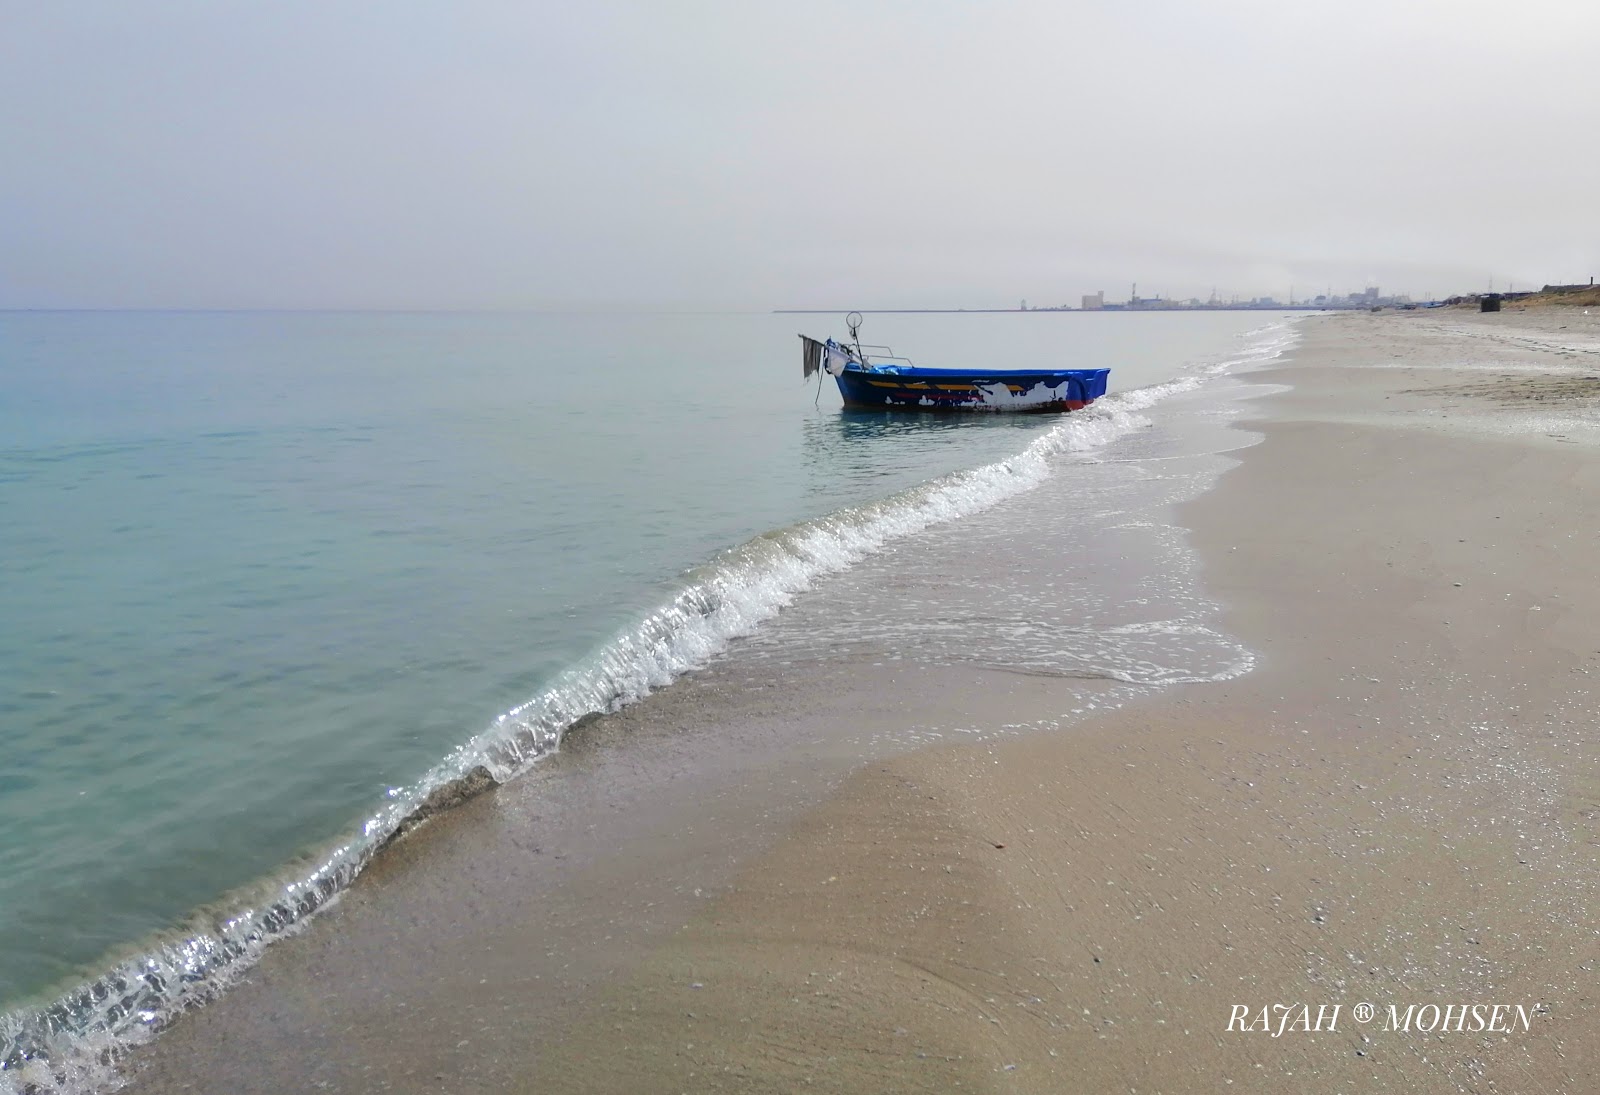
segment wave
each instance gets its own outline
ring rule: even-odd
[[[698,667],[776,614],[819,580],[923,529],[981,512],[1044,481],[1057,455],[1098,449],[1151,424],[1142,412],[1166,398],[1198,388],[1211,377],[1276,359],[1298,338],[1291,319],[1246,333],[1247,345],[1232,355],[1196,364],[1174,380],[1103,397],[1084,411],[1072,413],[1009,459],[947,475],[868,504],[854,506],[755,537],[683,576],[677,595],[459,748],[408,788],[395,788],[361,827],[309,868],[302,864],[198,912],[184,928],[40,1010],[0,1016],[0,1095],[79,1095],[118,1086],[117,1061],[128,1048],[143,1042],[179,1014],[214,997],[255,962],[266,945],[301,928],[312,914],[332,903],[385,845],[428,817],[497,783],[514,778],[557,749],[566,730],[585,717],[618,709]]]

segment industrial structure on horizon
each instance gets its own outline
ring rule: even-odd
[[[1264,310],[1295,311],[1405,309],[1431,308],[1475,303],[1485,300],[1512,302],[1530,298],[1566,304],[1600,304],[1594,277],[1588,283],[1548,284],[1536,291],[1475,293],[1438,298],[1428,294],[1419,302],[1404,294],[1383,295],[1379,287],[1370,286],[1359,291],[1336,296],[1330,286],[1327,292],[1308,297],[1298,296],[1292,288],[1284,302],[1271,297],[1244,298],[1219,296],[1214,289],[1208,299],[1193,298],[1181,299],[1139,295],[1137,283],[1132,286],[1129,298],[1124,302],[1106,301],[1104,291],[1083,295],[1078,309],[1067,304],[1030,308],[1025,298],[1018,308],[903,308],[873,309],[886,312],[971,312],[1004,313],[1027,312],[1215,310]],[[774,309],[777,314],[827,313],[843,309]]]
[[[1309,310],[1366,309],[1377,307],[1403,307],[1414,303],[1409,296],[1402,294],[1384,296],[1378,287],[1367,287],[1358,292],[1336,295],[1332,291],[1308,297],[1300,297],[1291,289],[1287,299],[1282,301],[1270,296],[1242,299],[1237,296],[1221,298],[1214,290],[1207,300],[1196,297],[1184,299],[1139,295],[1137,283],[1133,284],[1128,300],[1122,302],[1107,301],[1104,290],[1081,296],[1081,306],[1076,309],[1067,304],[1051,307],[1029,309],[1026,300],[1021,302],[1020,311],[1120,311],[1265,309],[1270,310],[1301,309]]]

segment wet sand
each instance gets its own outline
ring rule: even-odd
[[[1600,451],[1585,377],[1600,373],[1600,322],[1575,316],[1349,316],[1313,321],[1287,367],[1257,374],[1260,441],[1212,492],[1182,508],[1230,630],[1261,655],[1256,670],[1229,683],[1176,686],[1061,733],[924,749],[867,764],[829,734],[833,726],[896,727],[939,713],[998,726],[1056,713],[1077,693],[1051,677],[877,669],[764,688],[714,667],[579,735],[549,769],[434,820],[398,844],[331,914],[271,952],[243,986],[179,1023],[139,1059],[134,1091],[539,1091],[1583,1091],[1600,1063],[1599,970],[1600,774],[1594,741],[1600,668]],[[1522,1004],[1531,1028],[1510,1033],[1385,1031],[1388,1005]],[[1228,1032],[1234,1007],[1342,1004],[1335,1031]],[[1507,390],[1545,393],[1535,419]],[[1350,1010],[1366,1000],[1385,1017],[1362,1026]],[[559,847],[530,841],[536,823],[563,836]]]

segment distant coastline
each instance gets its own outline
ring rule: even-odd
[[[1221,311],[1318,312],[1344,310],[1368,310],[1367,305],[1238,304],[1199,305],[1173,304],[1127,306],[1115,305],[1092,309],[1070,308],[884,308],[873,309],[851,308],[774,309],[771,314],[833,314],[854,311],[863,314],[977,314],[1012,313],[1020,314],[1172,311],[1176,312]]]
[[[774,309],[771,314],[833,314],[854,311],[864,314],[922,314],[1070,312],[1235,311],[1306,312],[1412,310],[1447,307],[1476,308],[1487,298],[1517,310],[1557,306],[1592,306],[1600,304],[1600,288],[1592,277],[1587,284],[1546,284],[1539,290],[1474,293],[1414,301],[1409,295],[1383,295],[1376,286],[1345,295],[1325,294],[1299,301],[1292,292],[1287,303],[1270,297],[1258,297],[1247,301],[1189,298],[1140,297],[1136,289],[1127,301],[1106,301],[1103,292],[1084,296],[1081,309],[1065,305],[1028,308],[1025,300],[1019,308],[890,308]]]

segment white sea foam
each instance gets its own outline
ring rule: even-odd
[[[942,477],[889,497],[758,536],[686,575],[677,595],[443,760],[413,787],[391,789],[388,799],[350,838],[323,855],[316,867],[267,880],[221,903],[231,912],[220,919],[201,915],[184,931],[39,1011],[0,1016],[0,1095],[83,1095],[116,1087],[118,1057],[176,1015],[213,997],[257,960],[265,945],[302,927],[307,918],[336,899],[378,850],[434,793],[484,769],[498,782],[513,778],[558,747],[564,730],[586,715],[618,709],[698,667],[775,614],[818,580],[843,570],[893,542],[932,526],[981,512],[1046,480],[1059,453],[1087,453],[1152,424],[1142,413],[1168,397],[1196,389],[1210,377],[1276,360],[1297,338],[1293,320],[1256,328],[1238,353],[1195,365],[1178,379],[1104,397],[1085,410],[1072,413],[1011,458]],[[1151,665],[1143,679],[1164,680],[1161,667]]]

